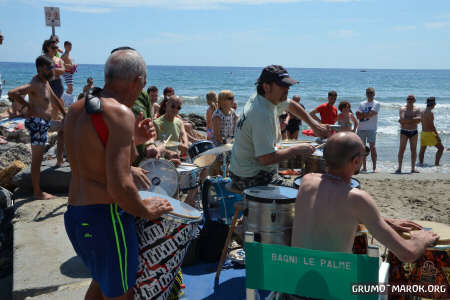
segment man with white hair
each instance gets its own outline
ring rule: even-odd
[[[84,299],[133,299],[133,287],[135,283],[138,261],[138,244],[135,226],[135,216],[151,220],[158,218],[173,209],[168,201],[157,197],[141,199],[131,174],[130,165],[136,155],[135,144],[139,144],[151,137],[146,128],[150,125],[137,122],[130,108],[146,83],[146,65],[141,55],[133,49],[126,47],[112,52],[105,65],[105,84],[103,89],[94,88],[82,99],[74,103],[70,108],[65,121],[65,143],[72,172],[70,187],[68,208],[65,214],[65,224],[67,233],[75,250],[89,269],[93,279]]]

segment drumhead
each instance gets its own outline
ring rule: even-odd
[[[258,186],[256,187],[252,187],[244,190],[244,194],[246,199],[252,201],[268,203],[272,203],[274,201],[277,203],[294,203],[296,199],[297,195],[297,190],[293,188],[286,187],[280,186]]]
[[[153,197],[157,196],[168,200],[173,207],[173,211],[160,217],[164,218],[168,217],[169,219],[171,215],[179,218],[181,223],[188,223],[194,221],[201,221],[201,215],[200,211],[196,209],[185,203],[168,196],[152,192],[146,191],[139,191],[139,195],[143,198]],[[184,218],[188,222],[182,222]]]
[[[416,223],[420,225],[426,230],[430,230],[436,233],[440,236],[440,240],[450,240],[450,226],[442,223],[440,223],[429,221],[413,221]]]
[[[176,169],[174,165],[170,162],[166,160],[149,159],[140,163],[140,167],[150,172],[145,174],[152,184],[149,191],[161,194],[165,194],[170,196],[174,196],[177,190],[178,186],[178,174]]]
[[[201,155],[195,158],[193,161],[194,164],[201,168],[208,167],[213,164],[216,159],[216,155],[210,154],[206,154],[208,155]]]
[[[185,164],[183,163],[176,168],[177,172],[181,173],[186,172],[190,172],[195,170],[200,169],[198,166],[191,164]]]

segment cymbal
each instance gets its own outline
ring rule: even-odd
[[[200,156],[207,155],[211,154],[216,155],[231,151],[232,151],[233,144],[224,144],[224,145],[213,148],[200,154]]]
[[[216,159],[216,155],[212,154],[204,154],[197,157],[193,160],[193,163],[199,167],[203,168],[204,167],[208,167],[212,165]]]

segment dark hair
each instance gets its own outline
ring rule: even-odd
[[[436,102],[435,97],[431,96],[432,97],[428,97],[426,103],[428,107],[430,107],[436,104],[435,102],[435,100]]]
[[[340,112],[341,110],[341,113],[343,109],[347,106],[349,106],[350,109],[351,105],[349,102],[345,101],[341,101],[339,104],[338,108]]]
[[[116,48],[111,51],[111,54],[117,51],[124,50],[131,50],[136,51],[135,49],[128,46],[124,46]]]
[[[262,95],[260,96],[265,96],[265,92],[263,86],[263,82],[258,82],[257,85],[257,94]]]
[[[166,107],[168,100],[169,99],[165,98],[161,101],[160,105],[159,110],[158,112],[160,116],[164,115],[166,111]]]
[[[166,96],[166,94],[173,92],[174,94],[174,90],[173,88],[169,86],[169,87],[164,88],[163,93],[164,96]]]
[[[337,92],[334,90],[332,90],[328,92],[328,96],[332,96],[337,97]]]
[[[326,144],[323,151],[323,156],[329,168],[334,170],[342,168],[358,154],[357,151],[361,151],[361,142],[356,139],[351,138],[347,137],[341,137],[336,135],[329,139]]]
[[[42,48],[42,53],[44,54],[48,54],[48,47],[52,45],[52,44],[56,44],[56,41],[51,39],[47,40],[46,39],[43,43]]]
[[[37,57],[35,62],[36,68],[43,66],[47,66],[47,67],[52,65],[53,62],[49,57],[42,55],[38,57]]]
[[[147,93],[153,92],[157,92],[158,90],[159,89],[155,86],[149,86],[148,90],[147,88]]]
[[[93,77],[88,77],[87,80],[88,83],[89,81],[90,80],[94,81]]]
[[[72,45],[73,44],[69,41],[65,41],[64,44],[64,46],[68,45]]]

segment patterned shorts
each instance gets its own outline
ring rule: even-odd
[[[232,180],[233,187],[237,189],[242,191],[249,187],[258,186],[265,186],[269,184],[280,186],[284,186],[294,188],[294,183],[292,179],[286,179],[280,176],[276,171],[270,172],[265,171],[261,170],[258,174],[252,177],[241,177],[234,174],[230,171],[230,176]]]
[[[26,129],[28,130],[30,135],[31,141],[31,145],[38,145],[43,146],[47,143],[48,137],[48,131],[50,127],[50,121],[48,121],[44,119],[36,117],[31,117],[27,119],[26,119],[24,124]]]

